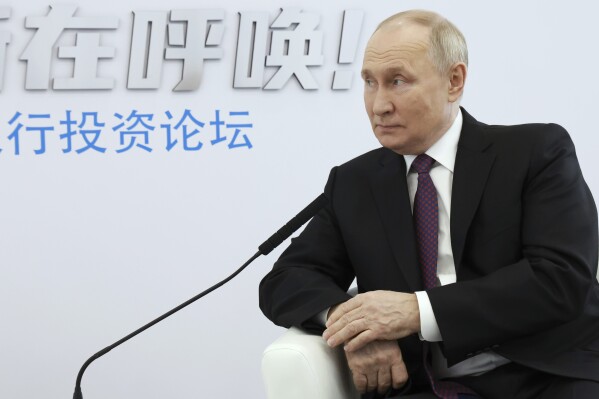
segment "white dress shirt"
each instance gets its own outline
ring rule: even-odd
[[[462,127],[462,115],[460,110],[448,131],[434,144],[425,153],[436,160],[429,173],[437,191],[439,223],[438,232],[438,248],[437,275],[441,285],[456,283],[456,273],[451,243],[450,226],[451,199],[454,168],[459,138]],[[509,360],[491,351],[485,352],[461,362],[451,367],[447,367],[447,362],[438,345],[431,345],[433,372],[436,378],[444,378],[468,375],[479,375],[509,362]],[[421,325],[420,338],[430,342],[438,342],[443,340],[429,299],[426,291],[415,292],[418,301]],[[408,191],[412,208],[418,184],[416,172],[409,170],[415,158],[415,154],[403,156],[406,163]]]

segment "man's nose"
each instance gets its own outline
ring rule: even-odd
[[[389,113],[393,111],[393,104],[390,98],[387,90],[381,88],[381,89],[377,90],[373,104],[373,113],[378,116],[382,116]]]

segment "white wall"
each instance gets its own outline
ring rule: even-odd
[[[469,43],[470,65],[464,105],[477,119],[489,123],[556,122],[566,127],[574,138],[584,175],[595,196],[599,195],[596,127],[599,59],[595,43],[599,30],[596,20],[599,6],[589,1],[440,1],[358,2],[224,0],[199,3],[191,0],[154,1],[126,0],[116,3],[76,0],[79,16],[118,16],[119,29],[102,35],[102,43],[116,48],[115,58],[100,62],[100,75],[116,78],[113,91],[24,91],[25,63],[17,60],[34,32],[25,29],[24,16],[45,16],[49,3],[38,0],[2,2],[12,8],[12,18],[0,22],[0,30],[13,33],[6,57],[4,88],[0,93],[0,243],[0,399],[70,398],[78,369],[89,356],[228,275],[255,252],[260,243],[321,192],[330,168],[376,146],[364,112],[358,75],[362,50],[376,23],[397,11],[417,7],[439,11],[462,29]],[[83,378],[84,398],[264,397],[260,372],[261,351],[283,331],[264,318],[258,308],[257,286],[281,250],[256,262],[233,282],[92,364]],[[117,135],[113,134],[107,153],[62,154],[57,130],[48,135],[47,154],[33,155],[33,142],[23,142],[23,154],[15,156],[8,137],[14,127],[7,124],[15,112],[54,114],[95,110],[110,118],[114,112],[128,113],[133,109],[160,115],[168,109],[179,113],[188,107],[207,122],[215,109],[250,111],[252,150],[207,146],[197,153],[167,152],[157,144],[153,152],[115,153]],[[200,90],[183,93],[170,91],[180,78],[180,64],[165,61],[161,89],[146,91],[126,90],[132,9],[163,10],[201,7],[226,9],[223,59],[206,63]],[[297,6],[321,16],[320,28],[324,33],[324,66],[311,69],[321,89],[305,92],[294,80],[278,91],[232,89],[239,10],[268,11],[272,23],[280,7]],[[350,67],[357,73],[351,91],[330,90],[332,71],[338,67],[336,60],[343,9],[358,8],[366,12],[356,62]],[[53,56],[53,76],[69,76],[72,65]],[[59,43],[73,43],[73,30],[62,36]]]

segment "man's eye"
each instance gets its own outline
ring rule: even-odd
[[[373,83],[374,82],[370,79],[366,78],[365,80],[364,78],[365,85],[371,87],[372,87]]]
[[[403,80],[398,78],[393,80],[393,85],[394,85],[398,86],[403,84],[406,82]]]

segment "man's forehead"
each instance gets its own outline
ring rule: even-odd
[[[373,35],[369,41],[364,54],[363,66],[363,70],[367,71],[381,67],[393,67],[399,69],[404,69],[410,65],[415,60],[427,54],[429,47],[429,29],[418,25],[413,28],[410,26],[395,26],[390,29],[379,30]]]
[[[370,52],[379,53],[390,50],[415,52],[428,50],[429,45],[430,29],[422,25],[411,23],[413,24],[402,24],[382,27],[372,35],[367,44],[366,53]]]

